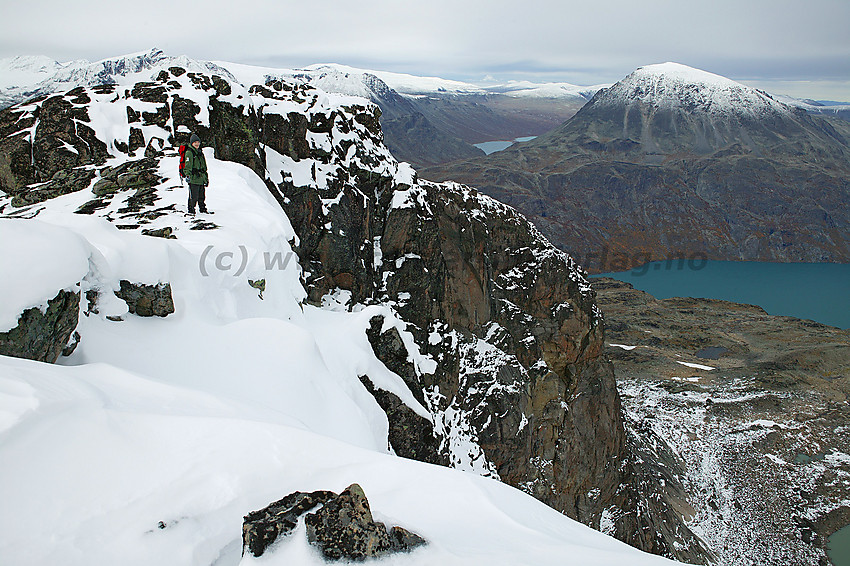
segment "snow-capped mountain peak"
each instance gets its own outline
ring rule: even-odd
[[[53,75],[62,68],[62,64],[45,56],[17,56],[0,60],[0,89],[5,89],[38,83]]]
[[[729,88],[742,85],[728,78],[682,64],[673,62],[664,62],[666,63],[655,64],[639,67],[632,75],[636,77],[652,77],[669,82],[677,82],[687,84],[711,85],[719,87]]]
[[[772,113],[790,113],[791,109],[764,92],[744,85],[722,76],[673,62],[668,62],[640,67],[601,95],[608,103],[639,102],[656,108],[685,109],[689,112],[702,112],[714,114],[739,114],[748,115]]]

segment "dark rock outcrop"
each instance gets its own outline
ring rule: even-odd
[[[71,337],[78,323],[79,311],[80,293],[62,290],[54,298],[49,300],[47,308],[43,311],[36,307],[25,310],[18,320],[18,325],[7,332],[0,333],[0,354],[8,356],[28,359],[51,363],[55,362],[69,343]]]
[[[252,512],[245,516],[243,523],[243,555],[246,550],[256,557],[262,556],[268,547],[274,543],[280,536],[285,536],[295,529],[298,521],[304,514],[336,497],[335,493],[328,491],[316,491],[311,493],[295,492],[263,509]]]
[[[394,527],[388,532],[386,526],[373,520],[369,503],[361,487],[357,484],[353,484],[338,495],[329,491],[318,491],[310,493],[295,492],[261,510],[250,513],[245,517],[243,524],[243,555],[246,550],[256,557],[262,556],[265,552],[279,537],[289,535],[295,528],[300,518],[306,514],[305,520],[308,540],[319,548],[325,559],[359,561],[396,552],[405,552],[427,543],[424,539],[398,526]],[[317,511],[308,513],[320,505]]]
[[[175,312],[170,283],[160,283],[153,285],[133,283],[126,280],[120,280],[120,289],[114,294],[127,303],[130,313],[145,317],[155,316],[164,317]]]
[[[376,387],[367,376],[362,376],[361,381],[367,389],[371,393],[387,416],[389,426],[388,437],[389,444],[397,456],[440,465],[448,465],[448,460],[439,453],[439,442],[435,435],[433,423],[424,417],[418,414],[404,403],[394,394]]]
[[[0,190],[12,196],[23,199],[16,206],[37,202],[87,187],[88,181],[94,176],[88,170],[82,171],[74,168],[95,164],[102,164],[109,155],[107,145],[97,138],[94,131],[87,125],[90,121],[86,105],[91,100],[84,96],[84,89],[75,89],[63,95],[55,96],[43,101],[32,111],[24,111],[17,109],[3,109],[0,114]],[[27,197],[21,196],[32,183],[48,183]]]

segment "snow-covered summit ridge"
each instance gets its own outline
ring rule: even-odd
[[[793,112],[792,108],[778,101],[767,93],[744,85],[722,76],[673,62],[642,66],[613,86],[600,93],[598,103],[617,104],[637,102],[657,108],[673,109],[677,108],[716,114],[741,114],[758,115],[770,113],[787,114]]]
[[[30,98],[66,91],[79,86],[96,86],[106,84],[130,84],[151,79],[162,70],[176,66],[191,72],[214,74],[236,81],[229,71],[211,62],[198,61],[185,56],[170,56],[157,47],[147,51],[124,55],[93,62],[82,60],[60,63],[43,56],[25,56],[9,58],[0,60],[0,104],[6,105],[24,101]]]
[[[374,75],[383,81],[389,86],[401,94],[423,94],[432,93],[465,94],[483,94],[484,90],[480,87],[465,82],[434,77],[424,77],[403,73],[360,69],[338,64],[317,64],[306,67],[308,71],[328,72],[332,71],[353,76],[368,74]]]
[[[9,58],[0,59],[0,89],[6,89],[35,84],[55,75],[64,65],[45,56],[17,56]]]
[[[418,77],[411,75],[363,69],[337,64],[315,64],[299,69],[265,67],[226,62],[215,62],[220,66],[229,70],[242,84],[263,84],[270,80],[297,80],[329,92],[369,98],[384,95],[390,90],[405,96],[419,96],[433,94],[485,94],[485,90],[471,84],[432,77]]]
[[[487,92],[493,94],[500,94],[514,98],[538,98],[561,99],[579,99],[590,100],[599,90],[613,86],[609,83],[589,86],[582,86],[564,82],[544,83],[538,83],[527,81],[515,81],[511,80],[506,83],[486,87]]]
[[[631,75],[634,77],[656,77],[662,80],[670,82],[675,81],[681,83],[690,84],[713,85],[726,88],[744,86],[732,80],[722,76],[678,63],[672,62],[664,62],[666,63],[654,64],[640,67]]]

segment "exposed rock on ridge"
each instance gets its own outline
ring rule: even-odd
[[[126,302],[130,313],[145,317],[155,316],[164,317],[175,312],[170,283],[160,283],[155,285],[139,284],[124,280],[120,280],[120,289],[114,294]]]

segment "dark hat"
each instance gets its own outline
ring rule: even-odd
[[[197,140],[197,142],[201,142],[200,138],[199,137],[196,133],[192,133],[190,139],[190,145],[194,144]]]

